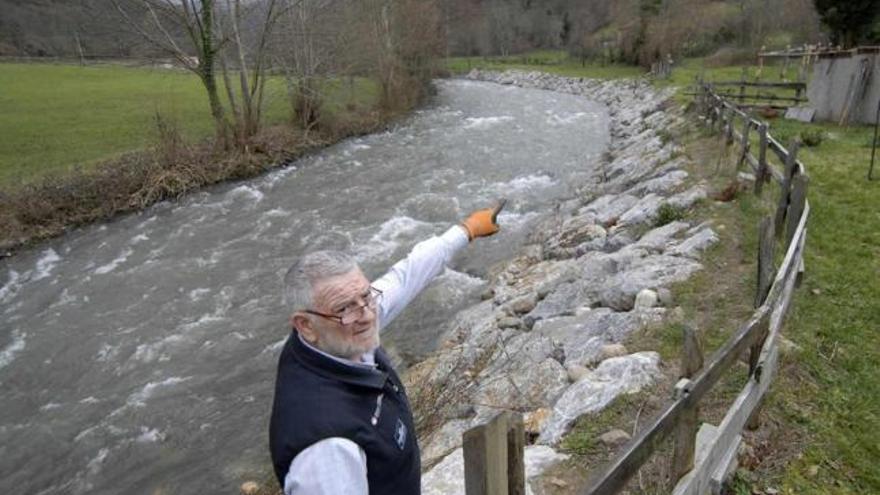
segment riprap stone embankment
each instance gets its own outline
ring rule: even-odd
[[[690,180],[681,148],[668,137],[685,124],[680,110],[670,103],[671,90],[658,89],[641,80],[598,81],[563,77],[535,72],[485,72],[474,70],[467,77],[471,79],[576,94],[609,106],[612,142],[601,164],[584,164],[592,170],[592,178],[578,186],[578,196],[562,203],[538,225],[522,253],[495,272],[482,302],[458,313],[444,333],[444,344],[433,356],[409,369],[406,375],[422,439],[424,494],[463,493],[462,432],[486,421],[503,409],[524,412],[527,430],[536,441],[526,448],[527,477],[532,478],[565,456],[553,450],[578,417],[600,411],[620,395],[650,387],[660,375],[660,355],[655,352],[628,353],[623,344],[638,328],[663,321],[671,307],[670,284],[685,280],[703,267],[698,258],[719,239],[707,223],[694,225],[678,220],[659,225],[657,219],[662,209],[685,210],[707,196],[707,186]]]

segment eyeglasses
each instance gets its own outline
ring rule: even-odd
[[[349,304],[341,311],[335,315],[327,314],[311,310],[302,310],[306,313],[326,318],[336,322],[342,325],[347,325],[353,323],[358,320],[363,316],[365,307],[375,312],[381,298],[383,292],[371,286],[369,292],[362,297],[362,304],[354,301]]]

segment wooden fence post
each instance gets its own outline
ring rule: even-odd
[[[522,415],[505,412],[498,415],[489,422],[467,430],[463,436],[463,450],[465,469],[465,491],[467,495],[525,495],[524,445],[525,441]]]
[[[742,148],[740,157],[737,166],[737,168],[741,167],[746,158],[748,154],[750,149],[749,134],[751,126],[751,122],[749,118],[745,118],[744,121],[744,125],[742,135],[741,146]]]
[[[733,136],[734,122],[735,114],[732,108],[727,110],[727,114],[725,134],[726,138],[725,142],[729,147],[733,142]]]
[[[761,195],[764,181],[765,182],[768,176],[767,161],[766,157],[768,144],[768,130],[766,122],[762,122],[758,127],[759,139],[758,170],[756,176],[754,193],[759,196]]]
[[[525,476],[524,455],[525,437],[524,424],[522,414],[508,412],[509,417],[508,420],[508,464],[507,468],[508,490],[508,495],[525,495]]]
[[[774,240],[773,221],[770,216],[765,216],[759,224],[759,240],[757,285],[754,306],[756,308],[760,307],[764,302],[769,292],[775,273],[774,262]]]
[[[797,154],[800,144],[797,140],[793,140],[789,146],[781,188],[779,201],[776,212],[774,226],[776,235],[781,236],[784,225],[787,211],[790,200],[792,178],[797,171]]]
[[[671,481],[673,486],[688,472],[693,468],[695,451],[696,437],[698,426],[699,404],[695,403],[688,405],[680,418],[673,434],[674,442],[674,450],[671,468]],[[695,331],[686,325],[683,329],[684,340],[680,371],[681,379],[675,387],[675,400],[688,394],[690,390],[690,379],[703,367],[703,355]]]
[[[710,98],[711,102],[710,108],[711,110],[711,115],[710,130],[714,133],[716,129],[716,123],[720,117],[720,113],[717,106],[717,100],[713,97]]]
[[[786,242],[785,246],[789,245],[796,231],[801,219],[801,215],[804,209],[809,179],[805,174],[799,172],[792,180],[790,203],[787,215]]]
[[[773,227],[773,219],[768,216],[763,219],[759,225],[758,271],[756,293],[754,307],[758,308],[765,302],[772,284],[775,275],[774,258],[775,237]],[[769,319],[765,319],[761,324],[763,328],[759,330],[758,337],[750,347],[749,362],[749,378],[760,378],[755,375],[763,346],[769,330]],[[760,403],[755,408],[745,424],[747,428],[753,430],[760,426]]]

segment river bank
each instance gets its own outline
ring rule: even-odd
[[[576,418],[602,410],[618,396],[648,389],[662,376],[665,365],[656,351],[628,352],[624,344],[639,329],[678,317],[668,285],[685,280],[701,268],[700,254],[719,240],[709,224],[681,220],[686,210],[708,196],[708,185],[690,180],[681,148],[668,137],[684,125],[680,110],[668,102],[673,90],[661,90],[639,80],[599,81],[568,78],[535,72],[482,72],[474,70],[466,78],[580,95],[609,107],[612,141],[603,159],[573,197],[562,202],[535,227],[520,255],[494,269],[482,302],[459,312],[446,328],[440,351],[408,370],[406,375],[422,445],[425,493],[463,493],[463,459],[460,447],[462,433],[505,409],[523,412],[532,444],[526,447],[527,476],[533,481],[544,469],[568,457],[556,450]]]
[[[212,142],[188,143],[171,123],[158,122],[159,144],[153,149],[128,153],[100,164],[91,169],[69,174],[50,175],[39,181],[0,191],[0,259],[11,256],[20,249],[63,234],[74,228],[138,211],[164,200],[175,199],[214,184],[255,177],[348,138],[374,133],[385,128],[404,114],[354,109],[345,119],[311,131],[294,129],[284,124],[265,128],[241,150],[224,150]]]

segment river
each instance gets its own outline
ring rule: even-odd
[[[578,96],[468,81],[438,81],[435,100],[387,132],[350,139],[251,181],[223,185],[101,225],[89,226],[0,262],[0,493],[55,494],[116,494],[237,493],[240,482],[268,473],[267,428],[278,354],[288,331],[280,278],[302,252],[319,248],[350,249],[371,278],[379,275],[418,241],[443,231],[470,211],[504,197],[510,201],[498,219],[503,231],[475,243],[383,333],[383,342],[408,363],[431,351],[442,325],[460,308],[477,301],[489,266],[511,256],[522,243],[533,221],[581,183],[608,143],[608,116],[604,107]]]

